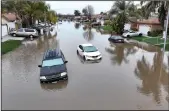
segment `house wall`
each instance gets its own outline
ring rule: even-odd
[[[7,24],[9,22],[7,20],[2,17],[1,20],[1,24]]]
[[[16,22],[9,22],[7,23],[9,32],[11,30],[9,29],[16,28],[15,23]]]
[[[7,35],[8,35],[8,28],[7,24],[2,24],[4,25],[1,25],[2,30],[1,31],[2,35],[1,38],[2,38]]]

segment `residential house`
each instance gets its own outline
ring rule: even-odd
[[[1,23],[2,33],[2,37],[6,35],[9,35],[7,34],[11,31],[10,30],[14,28],[15,29],[22,27],[21,26],[21,20],[19,16],[15,16],[17,15],[14,13],[4,13],[3,15],[2,13]]]

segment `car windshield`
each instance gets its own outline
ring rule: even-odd
[[[63,61],[62,58],[58,58],[56,59],[48,60],[44,60],[42,64],[42,67],[50,66],[61,65],[65,63]]]
[[[97,50],[97,48],[93,46],[86,46],[84,47],[83,47],[85,52],[96,52]]]
[[[116,36],[115,39],[122,39],[122,37],[118,36]]]

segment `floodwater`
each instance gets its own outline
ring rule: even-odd
[[[63,24],[59,24],[57,28],[57,36],[52,37],[50,36],[41,37],[33,41],[25,41],[19,48],[2,56],[2,109],[9,110],[63,110],[76,110],[80,109],[87,110],[104,110],[127,109],[168,109],[169,95],[169,85],[168,81],[169,75],[169,53],[167,52],[163,53],[159,48],[150,46],[144,46],[137,44],[131,44],[127,43],[121,44],[117,44],[109,43],[108,40],[109,35],[101,35],[96,29],[88,30],[84,30],[82,25],[78,26],[71,22],[63,22]],[[68,81],[61,81],[57,83],[45,84],[40,84],[39,79],[39,75],[40,71],[37,64],[41,64],[41,62],[44,51],[50,48],[54,48],[56,47],[60,47],[65,55],[65,56],[68,61],[67,67],[68,71]],[[99,50],[102,53],[103,59],[96,63],[81,61],[80,57],[77,56],[76,51],[78,44],[85,43],[89,43],[87,42],[94,44]]]

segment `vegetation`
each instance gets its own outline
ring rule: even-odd
[[[49,23],[56,23],[57,19],[56,12],[50,9],[50,6],[48,5],[43,1],[28,1],[18,0],[14,0],[12,1],[3,1],[2,4],[2,13],[11,12],[13,12],[20,17],[21,17],[22,21],[22,23],[23,27],[27,27],[35,23],[36,20],[44,22],[46,17],[46,21]]]
[[[17,46],[18,48],[21,43],[21,41],[17,40],[8,40],[10,41],[2,42],[1,45],[2,47],[1,52],[2,54],[6,54],[6,53],[11,51],[17,48]]]
[[[123,31],[125,23],[127,22],[129,17],[131,17],[135,16],[135,5],[134,7],[133,2],[129,1],[128,2],[124,1],[115,1],[114,5],[112,7],[112,9],[111,9],[109,14],[112,16],[115,16],[115,18],[111,19],[111,23],[112,29],[113,30],[119,34],[121,34]]]
[[[80,16],[81,14],[79,10],[75,10],[74,13],[75,16]]]
[[[86,15],[91,22],[91,17],[94,13],[94,9],[93,6],[89,5],[87,5],[84,9],[83,7],[82,13],[83,11],[84,15]]]

